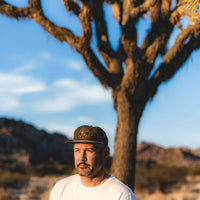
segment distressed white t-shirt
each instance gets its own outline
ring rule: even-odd
[[[80,176],[78,174],[62,179],[56,183],[50,194],[50,196],[49,200],[102,200],[136,200],[135,194],[133,193],[131,189],[124,184],[113,176],[112,175],[103,183],[95,187],[87,187],[82,184]]]

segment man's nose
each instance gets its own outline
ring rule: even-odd
[[[81,154],[81,159],[82,161],[86,161],[87,159],[86,152],[84,150]]]

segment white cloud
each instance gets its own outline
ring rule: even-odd
[[[66,64],[67,66],[68,67],[71,69],[76,70],[78,71],[83,69],[84,66],[85,68],[85,64],[83,62],[70,60],[69,61],[68,60]]]
[[[15,91],[16,94],[21,94],[30,93],[44,91],[46,88],[46,86],[42,83],[34,81],[30,82],[27,84],[29,85],[23,86],[21,88],[17,88]]]
[[[58,87],[62,87],[71,88],[71,89],[79,87],[79,82],[71,79],[60,79],[62,80],[55,81],[54,85]]]
[[[59,80],[54,83],[52,87],[52,91],[51,91],[53,95],[50,99],[48,96],[48,99],[40,100],[41,101],[34,104],[35,108],[41,112],[58,112],[67,111],[72,109],[76,106],[94,104],[111,101],[110,91],[106,90],[101,86],[96,84],[96,85],[88,83],[84,81],[77,81],[69,79],[65,79],[63,80]]]
[[[30,71],[35,69],[39,67],[44,63],[42,62],[46,62],[46,61],[51,59],[51,55],[47,53],[43,52],[44,53],[41,53],[35,57],[27,61],[24,65],[16,67],[12,72],[13,73],[20,73]]]
[[[73,137],[74,130],[77,128],[74,126],[68,125],[58,124],[54,123],[56,124],[50,123],[52,124],[49,124],[45,127],[47,127],[46,129],[52,133],[54,132],[58,132],[64,134],[70,139]]]
[[[47,52],[43,52],[37,57],[39,58],[47,60],[49,60],[53,57]]]
[[[0,105],[0,110],[6,110],[4,111],[9,110],[11,110],[18,107],[19,105],[19,98],[16,96],[12,97],[14,96],[11,94],[6,94],[1,92]]]
[[[83,123],[87,124],[95,122],[93,121],[95,120],[89,117],[83,116],[79,116],[77,119],[78,122],[83,124]]]
[[[0,81],[1,79],[0,86],[0,91],[2,92],[6,92],[16,94],[21,94],[33,92],[43,91],[46,87],[42,82],[34,80],[31,77],[27,76],[12,74],[0,73]]]
[[[1,79],[0,86],[0,95],[1,93],[0,108],[2,110],[8,110],[16,108],[18,108],[21,103],[20,101],[20,97],[25,94],[27,93],[38,92],[45,90],[46,88],[45,84],[39,81],[33,80],[31,77],[13,74],[5,73],[0,73],[0,81]]]

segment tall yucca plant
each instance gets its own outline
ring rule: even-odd
[[[199,1],[179,0],[170,0],[62,0],[64,6],[68,12],[79,19],[82,35],[77,35],[69,28],[60,26],[47,17],[44,7],[49,5],[41,0],[28,0],[27,7],[17,7],[9,3],[5,0],[0,0],[0,14],[16,19],[23,18],[31,19],[37,23],[46,31],[59,41],[67,43],[81,55],[88,68],[102,85],[110,89],[112,93],[113,105],[117,113],[117,118],[114,153],[112,161],[111,173],[130,187],[134,188],[135,179],[138,127],[145,108],[147,103],[153,99],[161,85],[170,80],[179,70],[191,55],[194,50],[200,49],[200,20],[198,11]],[[116,22],[121,31],[119,38],[115,44],[117,48],[113,49],[108,32],[109,28],[104,9],[106,4],[113,7],[113,15],[116,19]],[[151,25],[140,45],[138,39],[138,34],[141,34],[138,24],[141,19]],[[175,42],[171,45],[170,38],[175,36],[174,31],[184,16],[192,23],[185,24],[176,37]],[[193,12],[185,7],[186,1],[197,12]],[[159,57],[160,65],[155,64]],[[97,38],[93,43],[93,37]],[[71,20],[67,18],[64,20]]]

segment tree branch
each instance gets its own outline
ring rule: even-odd
[[[109,86],[113,87],[112,80],[111,76],[98,60],[92,51],[89,47],[89,41],[91,37],[90,24],[91,26],[91,20],[87,6],[83,6],[79,15],[82,23],[83,34],[81,38],[73,34],[69,29],[57,26],[48,19],[45,16],[41,8],[40,0],[29,0],[27,8],[22,8],[13,6],[7,3],[2,0],[0,0],[0,13],[4,14],[10,17],[17,18],[23,17],[27,17],[32,19],[36,22],[45,30],[58,40],[58,41],[63,42],[67,42],[71,46],[79,53],[82,55],[85,61],[89,68],[104,86],[108,87]]]
[[[62,0],[63,4],[68,12],[71,12],[72,11],[77,17],[80,13],[80,8],[78,4],[73,0]]]
[[[70,30],[66,28],[60,27],[51,22],[50,20],[46,18],[41,10],[37,10],[36,12],[32,13],[31,12],[30,18],[31,18],[36,22],[45,30],[53,36],[59,41],[61,42],[65,41],[66,42],[71,46],[78,51],[82,48],[82,44],[81,43],[80,38],[73,34]]]
[[[122,29],[122,33],[119,48],[123,47],[123,53],[124,51],[125,57],[124,59],[129,58],[134,58],[135,51],[138,49],[137,44],[137,36],[135,22],[131,21],[129,21]],[[119,49],[118,52],[122,50],[122,49]]]
[[[157,2],[156,2],[152,10],[151,19],[152,25],[151,25],[152,27],[150,31],[145,38],[141,47],[142,50],[146,49],[149,45],[153,43],[153,42],[157,36],[159,36],[162,31],[163,26],[163,22],[161,16],[161,7],[160,0]]]
[[[41,8],[40,0],[29,0],[28,5],[28,6],[24,8],[16,7],[4,2],[3,0],[0,0],[0,13],[4,14],[10,17],[18,19],[19,18],[23,18],[27,17],[32,19],[39,24],[42,28],[48,32],[53,36],[59,41],[61,42],[66,41],[66,42],[77,50],[81,48],[80,46],[81,46],[79,37],[75,36],[71,31],[66,28],[60,27],[51,22],[50,20],[45,17],[43,12]]]
[[[169,50],[164,58],[162,63],[159,68],[148,82],[148,84],[152,85],[152,88],[150,88],[149,93],[149,97],[153,97],[156,92],[159,85],[163,82],[168,80],[174,76],[174,75],[177,71],[184,63],[189,57],[193,51],[194,50],[200,47],[200,24],[196,25],[191,25],[189,26],[180,33],[173,47]],[[188,38],[190,40],[187,42]]]
[[[145,51],[144,56],[142,59],[143,61],[144,62],[140,64],[143,66],[144,76],[145,79],[148,78],[150,73],[153,68],[153,65],[156,58],[159,53],[163,54],[164,50],[165,52],[165,47],[167,43],[171,33],[174,27],[184,14],[183,9],[184,4],[180,3],[176,5],[178,6],[170,13],[169,14],[169,9],[170,5],[169,4],[170,0],[165,0],[165,6],[163,0],[162,4],[163,8],[163,13],[160,18],[161,19],[157,23],[153,23],[151,31],[149,32],[144,41],[142,47],[141,46],[142,51]]]
[[[187,4],[184,4],[181,8],[182,13],[187,17],[188,21],[192,22],[193,24],[196,23],[200,23],[200,14],[198,13],[193,12],[190,8],[188,8]]]
[[[143,79],[148,79],[149,76],[153,68],[154,64],[155,61],[158,55],[158,54],[163,52],[169,38],[170,34],[172,31],[172,27],[168,26],[170,27],[165,31],[162,31],[158,37],[157,35],[157,37],[154,41],[146,50],[143,57],[142,57],[141,70],[142,71],[144,71],[140,73],[143,74],[142,80]]]
[[[130,12],[130,8],[134,7],[134,1],[127,0],[123,0],[125,1],[122,1],[122,8],[123,12],[122,19],[122,23],[121,30],[122,28],[121,42],[120,40],[122,47],[123,45],[124,50],[126,53],[127,57],[132,58],[133,58],[135,51],[138,49],[137,44],[137,39],[136,24],[138,19],[136,18],[132,18]]]
[[[162,6],[161,4],[162,12],[163,16],[166,17],[168,17],[166,16],[170,13],[171,1],[172,0],[162,0]]]
[[[29,8],[28,7],[24,8],[16,7],[11,5],[7,3],[3,0],[0,0],[0,13],[4,15],[8,15],[6,16],[17,19],[20,18],[24,18],[28,16],[30,12]]]
[[[169,4],[170,0],[164,0],[162,3],[163,13],[164,14],[159,16],[161,16],[159,22],[157,19],[155,24],[155,16],[152,18],[154,18],[154,22],[150,31],[147,35],[141,47],[142,50],[146,49],[155,39],[158,35],[159,36],[162,31],[160,30],[166,30],[167,28],[166,22],[169,21],[168,25],[172,26],[174,27],[180,20],[184,14],[183,10],[184,4],[182,3],[178,3],[174,9],[170,13],[169,10],[170,5]],[[165,14],[169,12],[169,15],[167,15]],[[160,12],[159,10],[156,12]]]
[[[103,5],[103,1],[99,0],[96,0],[93,4],[91,8],[93,17],[94,17],[95,26],[96,30],[97,39],[98,43],[98,49],[100,52],[101,53],[103,52],[102,58],[103,56],[103,59],[105,54],[111,57],[117,57],[116,53],[113,51],[110,45],[108,38],[107,28],[106,23],[104,18]],[[105,61],[106,63],[106,58]]]
[[[85,62],[90,70],[95,76],[103,86],[108,87],[114,88],[115,87],[115,83],[114,83],[111,75],[103,66],[99,61],[93,52],[90,47],[86,49],[84,49],[82,50],[81,55],[82,55]]]
[[[112,74],[113,81],[114,81],[116,85],[119,84],[123,75],[122,62],[120,58],[120,56],[118,56],[116,52],[115,53],[111,47],[108,37],[107,28],[104,15],[103,8],[103,1],[99,0],[96,0],[91,6],[92,15],[94,19],[96,31],[97,40],[98,44],[98,50],[101,56],[106,64],[107,67],[109,72]]]
[[[153,5],[154,7],[157,1],[155,0],[145,0],[147,1],[143,1],[145,2],[137,7],[133,7],[129,12],[130,12],[130,16],[131,18],[135,18],[137,19],[142,16],[146,13],[153,8]],[[128,20],[128,19],[124,17],[123,20],[122,24],[125,25]],[[125,15],[127,16],[126,13]]]
[[[189,8],[188,10],[187,3],[184,1],[180,1],[176,6],[176,7],[171,13],[169,19],[170,23],[175,26],[182,17],[182,16],[186,16],[188,19],[190,21],[194,23],[199,23],[200,21],[200,14],[198,13],[196,13],[192,12]]]
[[[79,18],[79,19],[81,23],[82,31],[81,42],[82,40],[83,45],[85,45],[89,47],[90,43],[91,43],[92,31],[91,25],[92,21],[92,18],[91,11],[88,5],[85,5],[83,4],[80,11]]]
[[[169,63],[172,59],[177,53],[182,47],[183,49],[183,47],[187,40],[193,36],[195,36],[195,35],[200,33],[200,26],[199,24],[197,25],[188,25],[185,29],[184,28],[181,32],[177,37],[175,42],[173,46],[171,48],[166,54],[163,59],[163,63]]]

